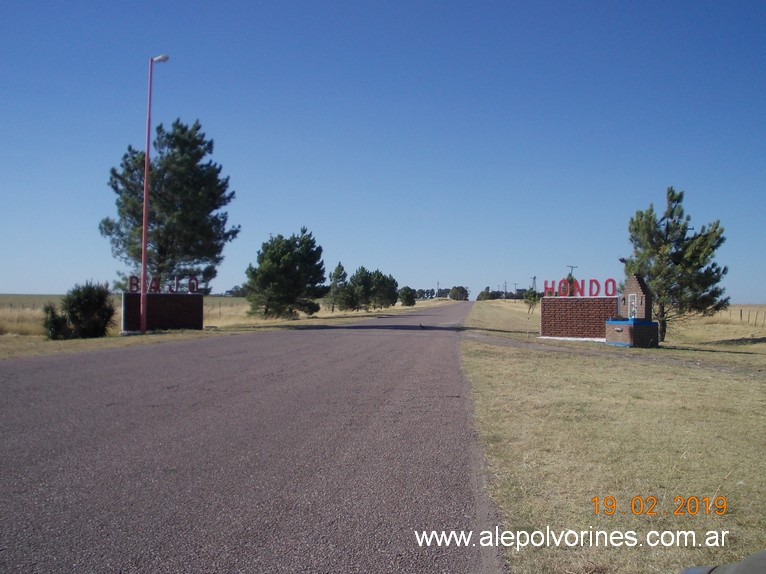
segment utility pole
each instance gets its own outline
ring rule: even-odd
[[[573,269],[579,267],[575,265],[565,265],[570,268],[570,275],[573,275]]]

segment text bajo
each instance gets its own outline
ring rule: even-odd
[[[186,292],[190,294],[198,293],[199,283],[197,277],[191,275],[184,286],[179,278],[175,278],[175,282],[165,285],[166,292],[173,294]],[[147,293],[161,293],[163,290],[158,277],[153,277],[148,286]],[[130,276],[129,281],[129,293],[139,293],[141,290],[139,276]]]

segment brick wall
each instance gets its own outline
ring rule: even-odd
[[[589,338],[597,338],[604,339],[606,334],[605,321],[617,315],[617,297],[543,297],[541,301],[541,336],[558,337]]]
[[[606,326],[606,342],[614,345],[629,346],[633,346],[633,326],[627,321],[607,321]]]
[[[198,330],[203,330],[203,296],[199,294],[162,294],[148,293],[147,298],[147,330],[193,329]],[[128,332],[140,331],[140,293],[123,293],[122,309],[123,313],[123,319],[122,330]]]

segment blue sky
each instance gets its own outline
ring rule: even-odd
[[[565,277],[571,264],[579,278],[622,278],[621,256],[629,256],[628,219],[651,203],[662,211],[667,186],[686,191],[685,207],[696,227],[720,218],[727,239],[716,260],[730,269],[724,284],[734,303],[766,303],[766,224],[766,2],[349,2],[6,2],[0,8],[0,129],[2,225],[0,229],[0,293],[63,293],[78,282],[113,280],[122,268],[97,230],[100,219],[117,214],[107,177],[129,145],[144,149],[148,59],[167,52],[171,60],[154,67],[153,123],[200,122],[237,197],[227,208],[230,223],[243,226],[238,239],[226,246],[214,293],[245,282],[245,270],[269,236],[311,230],[322,247],[328,273],[340,260],[350,274],[361,265],[394,275],[400,284],[421,288],[467,285],[473,297],[486,286],[527,287],[533,275],[541,282]]]

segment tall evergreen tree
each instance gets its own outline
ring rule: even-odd
[[[222,167],[208,159],[213,152],[213,141],[207,139],[198,120],[190,127],[176,120],[168,132],[161,124],[157,126],[153,157],[150,164],[150,190],[148,236],[148,274],[163,281],[178,277],[196,276],[205,289],[209,289],[209,283],[217,274],[216,268],[223,260],[224,245],[236,238],[240,230],[239,226],[227,227],[228,214],[221,210],[235,198],[235,192],[228,190],[230,178],[221,176]],[[117,219],[105,218],[99,224],[101,235],[110,239],[113,255],[125,263],[135,272],[141,264],[141,241],[143,218],[143,198],[145,153],[129,146],[118,168],[111,168],[109,185],[116,195]]]
[[[391,274],[385,275],[377,269],[371,273],[371,284],[372,288],[371,297],[372,308],[383,308],[395,305],[398,299],[398,283]]]
[[[371,272],[362,266],[350,277],[342,298],[344,307],[356,310],[374,308],[383,308],[395,305],[399,297],[398,283],[392,275],[385,275],[378,269]]]
[[[343,309],[342,301],[343,293],[347,286],[347,274],[341,262],[339,262],[334,271],[330,273],[329,278],[330,282],[330,286],[328,294],[328,298],[332,313],[334,313],[336,307]]]
[[[645,211],[637,211],[628,226],[633,253],[624,263],[626,275],[637,274],[645,278],[652,292],[654,301],[654,315],[659,324],[659,339],[664,342],[668,324],[690,314],[709,315],[726,308],[729,303],[729,297],[724,297],[725,290],[719,284],[728,271],[728,267],[721,267],[713,261],[716,251],[726,240],[719,219],[689,235],[695,229],[690,226],[691,217],[685,214],[682,204],[685,192],[677,192],[670,186],[666,193],[666,209],[660,217],[655,213],[653,204]]]
[[[347,290],[350,292],[347,298],[353,309],[358,310],[363,309],[368,310],[372,301],[372,283],[371,272],[367,270],[364,266],[360,266],[349,279]]]
[[[246,271],[248,280],[245,286],[252,313],[261,313],[266,317],[293,317],[299,310],[311,315],[319,310],[319,305],[313,300],[323,295],[322,284],[325,280],[322,247],[317,245],[312,233],[303,227],[298,235],[294,234],[288,238],[278,235],[263,243],[261,250],[257,253],[257,267],[249,266]]]

